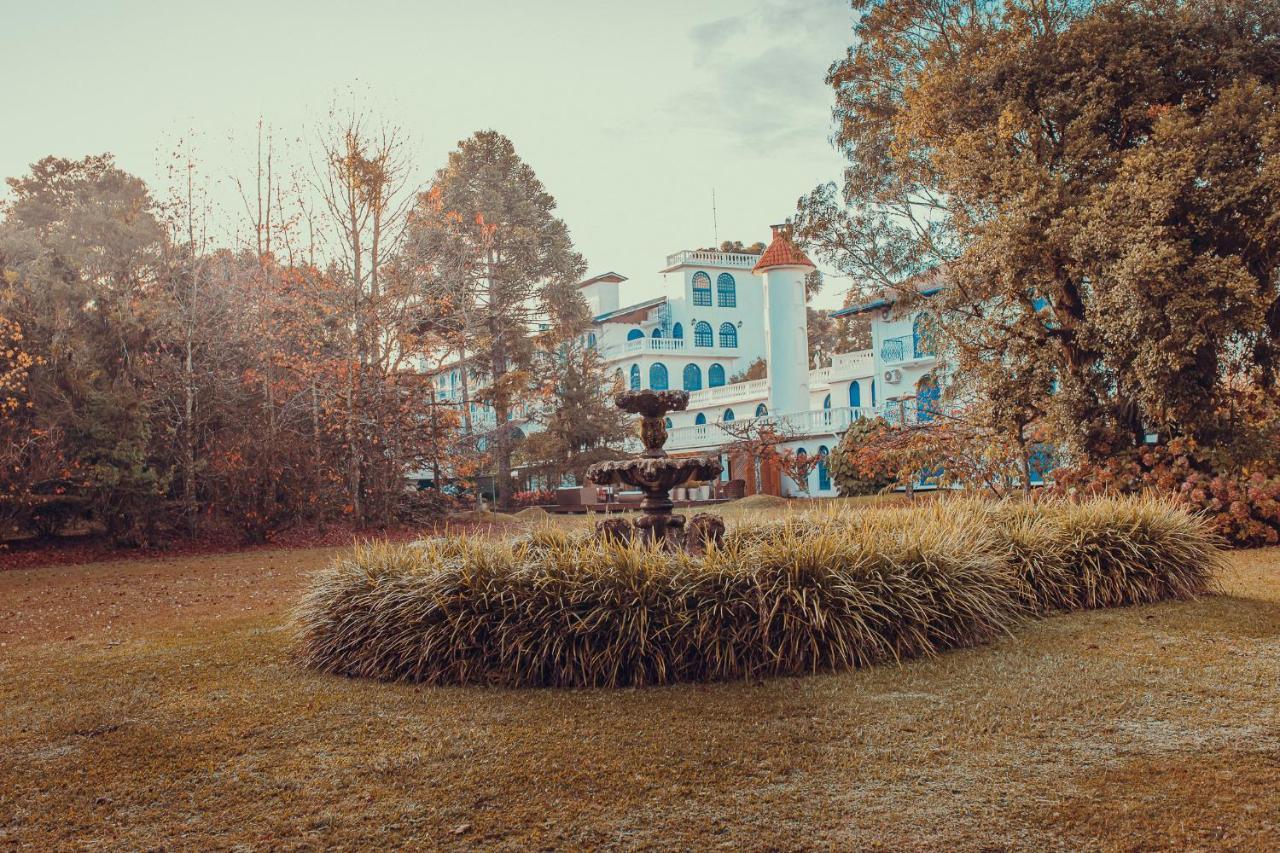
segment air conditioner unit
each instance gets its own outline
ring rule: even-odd
[[[902,379],[902,373],[900,369],[889,369],[884,372],[883,379],[886,384],[898,384]]]

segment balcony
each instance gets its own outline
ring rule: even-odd
[[[882,362],[886,364],[903,363],[917,360],[934,358],[935,354],[930,346],[928,341],[915,335],[907,335],[898,337],[882,340],[880,354]]]
[[[688,407],[694,409],[716,404],[745,400],[763,400],[768,394],[768,379],[759,379],[713,387],[691,392]]]
[[[802,439],[812,437],[836,439],[843,434],[854,420],[876,416],[875,410],[867,407],[843,407],[831,409],[816,410],[740,419],[733,422],[736,426],[755,423],[771,426],[789,439]],[[678,427],[668,430],[668,440],[665,447],[669,450],[684,450],[714,448],[730,443],[734,440],[722,426],[721,421],[708,424]]]
[[[683,265],[737,268],[751,270],[760,259],[760,255],[721,252],[717,251],[707,251],[685,250],[667,256],[667,270]]]

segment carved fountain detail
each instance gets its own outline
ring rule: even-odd
[[[720,540],[724,530],[723,521],[717,516],[701,513],[694,516],[686,529],[684,516],[673,513],[670,489],[692,479],[711,480],[719,476],[723,467],[714,456],[670,458],[663,447],[667,439],[665,416],[669,411],[685,411],[689,398],[687,391],[625,391],[615,397],[615,404],[624,411],[642,416],[641,437],[645,448],[638,458],[597,463],[586,471],[587,481],[599,485],[624,485],[640,489],[644,495],[640,505],[642,516],[632,524],[628,519],[608,519],[597,524],[599,535],[628,540],[634,535],[647,542],[662,542],[664,546],[701,552],[707,542]]]

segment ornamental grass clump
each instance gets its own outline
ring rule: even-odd
[[[881,508],[796,515],[783,520],[739,525],[700,557],[598,539],[588,532],[539,527],[504,542],[462,536],[432,540],[420,546],[374,545],[361,547],[319,577],[297,614],[302,655],[310,666],[335,674],[431,684],[584,687],[640,686],[833,671],[913,658],[990,641],[1034,613],[1192,597],[1208,590],[1221,558],[1206,523],[1157,500],[1104,500],[1081,504],[997,504],[968,500],[942,500],[915,508]]]

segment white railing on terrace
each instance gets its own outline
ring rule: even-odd
[[[833,357],[832,364],[832,371],[838,375],[852,375],[857,376],[874,374],[874,352],[870,349],[853,352],[838,354]]]
[[[710,404],[745,399],[762,399],[767,396],[768,384],[768,379],[759,379],[718,386],[690,392],[689,408],[699,408]]]
[[[710,251],[685,250],[667,256],[667,267],[685,264],[739,268],[752,269],[760,259],[759,255]]]
[[[684,351],[686,343],[684,339],[643,337],[625,341],[611,346],[605,349],[603,354],[607,356],[651,351],[658,352]]]
[[[739,427],[747,423],[768,424],[788,438],[801,439],[811,437],[837,437],[843,434],[855,419],[874,417],[876,413],[874,409],[866,407],[843,407],[838,408],[771,415],[750,419],[742,419],[732,422]],[[720,447],[736,440],[722,426],[720,422],[713,422],[708,424],[679,427],[668,430],[667,450],[679,450]]]
[[[809,381],[810,385],[829,384],[832,371],[832,367],[826,367],[809,370]]]

